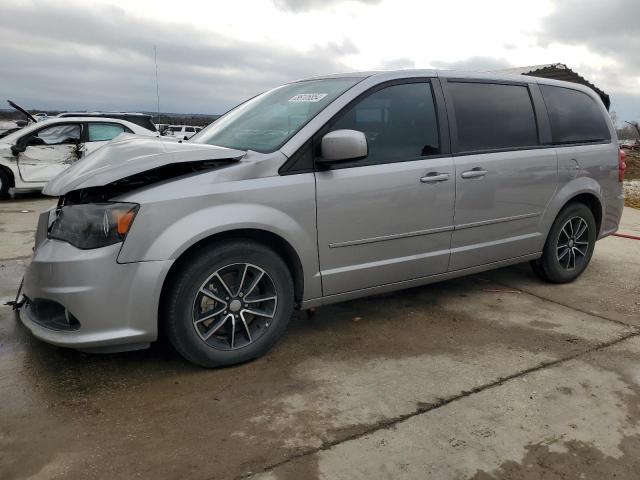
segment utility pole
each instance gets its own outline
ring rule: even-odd
[[[160,101],[159,92],[158,73],[157,52],[157,47],[158,46],[154,45],[154,50],[155,72],[156,87],[157,105],[157,123],[159,124],[161,123],[160,116]]]

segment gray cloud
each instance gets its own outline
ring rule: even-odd
[[[388,60],[381,62],[381,69],[384,70],[411,69],[415,68],[415,62],[408,58],[397,58],[395,59]]]
[[[330,7],[340,3],[343,3],[348,0],[273,0],[273,3],[279,8],[283,10],[295,12],[312,11],[310,10],[322,9]],[[350,0],[355,2],[372,5],[379,4],[381,0]]]
[[[537,33],[538,43],[543,46],[548,46],[554,42],[574,46],[582,46],[617,63],[620,67],[594,68],[589,65],[574,64],[568,59],[564,62],[611,95],[612,109],[616,111],[621,119],[640,119],[640,96],[622,92],[629,91],[629,83],[635,83],[633,77],[640,77],[640,23],[634,15],[638,10],[638,0],[608,0],[605,4],[591,0],[563,0],[556,2],[554,11],[543,20],[541,31]]]
[[[443,61],[431,61],[432,67],[445,69],[467,71],[490,71],[513,67],[507,60],[491,57],[479,56],[475,56],[464,60],[451,62]]]
[[[591,0],[563,0],[556,3],[554,11],[542,21],[542,29],[538,34],[538,42],[545,46],[553,42],[558,42],[563,44],[585,46],[591,51],[607,56],[620,62],[636,74],[640,74],[640,23],[634,13],[638,12],[638,0],[608,0],[605,4]]]
[[[175,23],[157,22],[131,17],[119,8],[83,6],[77,4],[73,7],[48,1],[39,1],[34,3],[0,3],[0,18],[11,19],[0,24],[0,99],[11,98],[32,107],[74,109],[124,109],[155,110],[155,84],[153,56],[153,45],[158,46],[161,105],[162,111],[220,113],[250,96],[282,83],[309,76],[349,70],[338,58],[358,51],[349,40],[316,48],[307,54],[263,44],[233,40],[214,33]]]

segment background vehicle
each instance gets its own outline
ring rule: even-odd
[[[78,117],[93,118],[109,118],[123,120],[130,122],[153,132],[157,131],[155,124],[153,122],[152,116],[148,114],[129,112],[65,112],[57,115],[58,118]]]
[[[615,130],[599,96],[585,86],[532,77],[407,70],[387,73],[339,75],[292,83],[255,97],[227,113],[188,142],[163,142],[161,138],[120,137],[48,183],[44,193],[61,197],[58,208],[41,216],[34,255],[25,275],[23,322],[36,336],[51,343],[89,350],[143,348],[164,329],[176,349],[187,359],[202,366],[226,365],[250,360],[265,353],[285,331],[294,307],[306,308],[434,282],[522,262],[531,262],[534,270],[547,282],[571,282],[587,268],[597,239],[617,231],[622,210],[624,163],[619,153]]]
[[[122,133],[132,133],[142,135],[152,135],[156,133],[124,120],[101,118],[71,117],[69,118],[57,118],[41,121],[15,131],[0,139],[0,197],[6,197],[11,189],[18,190],[42,189],[47,182],[75,162],[95,150]]]
[[[202,130],[202,127],[191,126],[185,125],[168,125],[163,131],[163,135],[168,136],[173,136],[179,138],[190,138],[194,135]]]

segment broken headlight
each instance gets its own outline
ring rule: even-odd
[[[48,238],[63,240],[81,249],[90,249],[102,247],[122,242],[125,238],[132,224],[139,207],[139,205],[131,203],[89,203],[63,206],[57,210],[57,215],[49,227]]]

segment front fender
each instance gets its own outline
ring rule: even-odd
[[[312,298],[321,295],[321,289],[317,250],[314,182],[312,174],[308,179],[301,176],[277,177],[269,181],[273,188],[251,189],[225,194],[147,204],[143,203],[118,257],[118,262],[123,263],[160,260],[176,260],[189,248],[199,242],[214,235],[237,230],[248,229],[264,231],[279,236],[292,247],[300,259],[304,276],[304,298]]]

